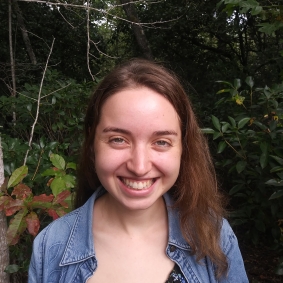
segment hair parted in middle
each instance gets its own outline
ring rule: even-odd
[[[85,118],[84,139],[78,171],[78,185],[75,202],[75,208],[83,205],[100,184],[99,180],[95,172],[94,163],[95,158],[93,149],[96,129],[99,122],[103,105],[110,96],[126,89],[133,89],[141,87],[146,87],[165,97],[172,105],[179,116],[182,138],[182,151],[180,171],[175,184],[169,191],[174,200],[174,207],[178,210],[180,217],[180,223],[183,235],[198,260],[208,256],[217,268],[217,277],[223,276],[227,271],[228,267],[227,260],[220,247],[220,232],[225,211],[223,207],[223,198],[219,191],[214,168],[207,143],[201,132],[188,97],[177,76],[166,68],[156,63],[141,59],[133,59],[118,66],[103,79],[94,92],[90,100]]]

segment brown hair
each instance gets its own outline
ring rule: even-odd
[[[76,207],[83,205],[93,192],[101,184],[95,172],[93,147],[96,128],[99,122],[102,106],[108,97],[124,89],[143,86],[153,90],[167,98],[173,106],[178,114],[181,122],[182,142],[182,155],[179,175],[174,186],[169,190],[174,199],[174,207],[179,211],[181,228],[184,237],[192,248],[192,253],[196,255],[198,261],[207,255],[217,268],[217,277],[221,276],[227,272],[228,266],[226,257],[220,247],[220,233],[224,211],[222,204],[222,197],[218,189],[214,168],[207,143],[200,130],[190,102],[176,75],[160,65],[149,61],[138,59],[133,59],[117,67],[104,78],[95,91],[90,101],[85,118],[85,136],[79,168],[78,185],[75,202]]]

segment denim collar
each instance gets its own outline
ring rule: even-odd
[[[93,221],[93,208],[95,200],[105,193],[106,191],[103,187],[99,187],[87,201],[84,205],[73,212],[76,216],[64,253],[61,261],[60,266],[67,265],[84,261],[90,258],[95,258],[95,251],[94,246],[92,225]],[[167,193],[163,195],[166,204],[168,215],[169,233],[168,244],[173,245],[181,249],[190,250],[190,247],[183,237],[181,231],[179,221],[178,212],[172,208],[173,201],[170,195]]]

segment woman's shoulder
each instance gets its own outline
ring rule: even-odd
[[[77,217],[78,217],[79,212],[80,208],[79,208],[57,219],[52,222],[39,233],[36,237],[34,241],[34,245],[37,246],[42,244],[45,243],[45,244],[55,242],[59,242],[57,241],[63,242],[68,240],[70,234]]]
[[[84,235],[88,233],[87,229],[91,226],[92,220],[93,205],[97,195],[96,191],[88,200],[84,205],[72,211],[52,222],[40,232],[37,236],[34,241],[35,246],[43,244],[49,246],[47,245],[52,245],[56,242],[62,243],[67,242],[71,235],[82,239]],[[78,235],[80,232],[81,236]]]
[[[237,237],[236,236],[232,228],[227,219],[223,218],[222,223],[220,238],[221,238],[221,244],[223,252],[225,253],[226,250],[232,245],[238,245]]]

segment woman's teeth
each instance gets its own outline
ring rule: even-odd
[[[122,178],[122,182],[127,186],[130,188],[134,189],[139,190],[145,189],[151,186],[153,183],[154,182],[153,179],[145,181],[133,181],[128,179]]]

